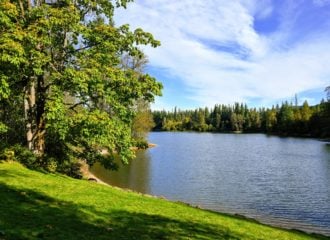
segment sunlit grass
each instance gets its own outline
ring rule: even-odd
[[[274,228],[243,219],[193,208],[184,204],[176,203],[114,188],[86,181],[72,179],[65,176],[54,174],[46,174],[29,170],[16,163],[0,163],[0,239],[112,239],[322,239],[322,236],[309,235],[302,233]]]

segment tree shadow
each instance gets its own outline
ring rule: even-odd
[[[69,202],[58,201],[43,194],[35,191],[21,189],[17,189],[1,184],[0,187],[0,196],[1,200],[0,209],[0,239],[79,239],[93,239],[94,235],[106,234],[106,229],[98,226],[97,223],[91,225],[88,221],[89,216],[82,211],[80,207]]]
[[[140,212],[131,212],[110,207],[103,210],[96,210],[93,206],[77,204],[73,202],[63,201],[50,197],[42,193],[36,191],[24,189],[17,189],[0,183],[0,240],[41,239],[77,239],[81,240],[86,239],[134,239],[256,239],[248,233],[238,234],[230,230],[223,226],[180,220],[157,215],[148,214]]]
[[[2,169],[0,169],[0,176],[2,177],[6,177],[4,178],[9,177],[16,177],[17,175],[18,174],[11,172],[13,171]],[[20,176],[25,177],[30,177],[30,175],[24,173],[20,173]],[[1,165],[1,160],[0,163]]]
[[[102,212],[96,210],[90,206],[78,205],[71,202],[60,201],[38,192],[29,190],[17,189],[1,184],[0,189],[1,204],[0,205],[0,239],[10,240],[29,239],[239,239],[243,236],[235,236],[227,230],[215,226],[177,220],[157,215],[150,215],[142,213],[114,210],[110,210]]]
[[[116,211],[113,215],[113,219],[119,223],[114,234],[115,239],[119,239],[122,233],[129,233],[129,236],[136,236],[132,239],[243,239],[243,237],[235,234],[224,228],[214,225],[201,224],[195,222],[181,221],[157,215],[150,215],[142,213],[134,213],[123,211]]]

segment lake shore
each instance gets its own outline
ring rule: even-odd
[[[107,185],[110,186],[110,185],[106,183],[97,177],[90,171],[90,167],[89,166],[86,162],[82,161],[80,161],[81,166],[80,169],[81,172],[83,176],[83,179],[86,179],[90,181],[94,181],[98,183],[103,185]]]
[[[226,215],[233,217],[235,217],[253,222],[263,225],[282,229],[286,229],[292,231],[301,232],[307,234],[312,234],[330,237],[330,234],[325,233],[321,230],[315,230],[315,228],[311,226],[307,226],[307,225],[303,228],[300,227],[299,222],[295,223],[292,221],[284,223],[286,220],[280,221],[283,223],[279,223],[279,219],[276,219],[268,217],[259,218],[251,217],[238,213],[233,212],[231,213],[224,211],[217,211],[210,209],[204,208],[198,205],[195,205],[188,203],[180,201],[176,201],[170,200],[163,196],[152,195],[144,193],[139,192],[131,189],[118,187],[119,186],[112,185],[103,181],[90,171],[89,166],[84,166],[84,179],[90,180],[91,178],[96,180],[95,182],[99,184],[105,185],[113,188],[118,189],[129,192],[133,192],[144,196],[149,197],[166,200],[170,202],[183,204],[191,207],[214,213]]]
[[[151,132],[149,136],[149,141],[159,144],[157,148],[146,151],[137,151],[137,159],[132,161],[130,165],[120,167],[119,171],[110,174],[99,165],[92,166],[91,171],[102,180],[122,188],[159,196],[163,196],[174,201],[179,200],[219,212],[236,213],[258,220],[267,224],[283,227],[300,229],[310,232],[321,232],[330,235],[327,199],[329,189],[327,184],[329,177],[323,169],[329,169],[328,160],[330,149],[328,143],[306,138],[286,138],[261,134],[223,134],[172,132]],[[301,181],[307,173],[311,181]],[[316,196],[319,201],[314,201]]]
[[[0,238],[11,239],[34,239],[38,238],[51,239],[131,239],[137,236],[141,239],[270,239],[330,239],[324,236],[316,234],[307,234],[301,231],[289,230],[268,226],[246,218],[194,208],[184,203],[174,202],[154,197],[147,197],[141,194],[70,178],[59,174],[46,174],[30,170],[15,162],[11,163],[2,162],[0,166],[1,173],[0,178],[0,195],[4,201],[2,201],[0,215]],[[33,221],[26,221],[32,217]]]

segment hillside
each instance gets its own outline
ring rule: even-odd
[[[294,231],[289,231],[266,226],[247,220],[231,216],[198,209],[179,203],[170,202],[166,200],[127,191],[82,180],[76,180],[62,175],[52,174],[47,174],[27,169],[17,163],[0,163],[0,239],[108,239],[327,239],[320,236],[306,234]]]

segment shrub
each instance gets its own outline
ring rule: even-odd
[[[1,160],[10,161],[14,161],[15,159],[15,152],[12,150],[7,148],[5,149],[1,152],[0,157]]]
[[[0,147],[0,160],[9,161],[17,161],[21,163],[25,166],[31,169],[43,169],[51,173],[58,172],[62,173],[71,177],[81,179],[83,176],[81,170],[81,165],[76,158],[64,156],[61,159],[61,156],[47,156],[42,159],[40,158],[28,149],[18,144],[10,147],[4,146]]]
[[[81,179],[82,179],[83,175],[81,171],[81,167],[82,165],[77,160],[73,159],[74,160],[68,160],[64,161],[59,165],[57,167],[57,171],[64,174],[74,178]]]
[[[35,154],[25,147],[22,146],[18,144],[17,144],[10,148],[14,151],[15,155],[15,160],[21,163],[27,167],[30,168],[36,168],[40,167],[40,162],[38,158]]]
[[[56,159],[52,157],[51,157],[47,159],[46,158],[44,169],[45,167],[45,170],[52,173],[56,172],[57,168],[57,166],[58,164]]]
[[[135,140],[135,146],[140,149],[147,149],[149,146],[147,141],[143,139],[137,139],[139,140]]]
[[[38,159],[36,155],[26,148],[18,144],[15,145],[10,147],[5,147],[1,150],[0,154],[0,158],[1,160],[10,161],[17,161],[29,168],[35,168],[39,166],[40,165]]]

